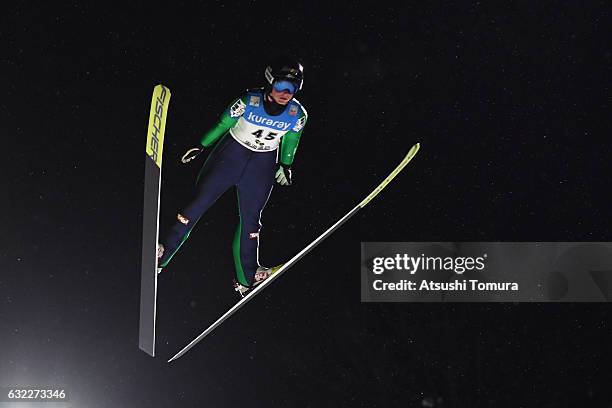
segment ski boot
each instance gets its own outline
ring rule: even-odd
[[[158,267],[157,268],[157,274],[161,273],[161,272],[163,268],[161,267],[159,267],[159,262],[161,259],[163,255],[165,249],[163,245],[158,243],[157,252]]]
[[[251,288],[247,286],[245,286],[241,284],[235,279],[233,281],[234,290],[238,293],[241,298],[244,298]]]
[[[234,280],[234,290],[238,292],[243,299],[249,292],[268,278],[280,268],[280,266],[270,268],[259,266],[254,276],[252,286],[245,286]]]

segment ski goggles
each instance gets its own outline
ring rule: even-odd
[[[292,82],[285,80],[278,80],[280,81],[275,81],[273,85],[273,89],[278,92],[288,91],[289,93],[294,94],[297,90],[297,86]]]

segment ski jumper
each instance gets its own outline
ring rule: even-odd
[[[277,161],[286,165],[291,165],[307,118],[307,112],[294,97],[286,106],[283,111],[276,115],[269,114],[264,107],[264,88],[247,91],[246,95],[234,101],[222,114],[219,123],[202,136],[200,144],[206,147],[218,142],[201,169],[197,178],[195,197],[177,216],[177,220],[163,242],[165,250],[158,266],[164,268],[188,237],[196,223],[211,205],[230,187],[236,186],[239,211],[239,219],[232,245],[237,280],[241,285],[250,286],[259,264],[259,235],[261,227],[260,217],[273,187],[275,172],[278,166]]]

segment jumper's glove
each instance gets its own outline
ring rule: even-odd
[[[195,158],[204,150],[203,147],[195,147],[197,148],[192,148],[190,149],[182,156],[181,161],[183,163],[187,163]]]
[[[282,163],[279,163],[280,165],[276,173],[275,177],[278,184],[286,186],[292,184],[292,174],[290,166]]]

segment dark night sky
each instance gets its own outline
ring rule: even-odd
[[[602,2],[516,2],[489,6],[488,2],[422,2],[393,6],[356,2],[265,7],[258,2],[169,3],[162,8],[146,3],[106,7],[78,2],[21,2],[3,7],[0,28],[1,127],[3,146],[0,262],[0,386],[56,384],[72,392],[73,407],[339,407],[425,407],[433,400],[435,407],[605,407],[612,401],[606,374],[611,358],[610,312],[607,304],[361,304],[359,296],[360,241],[612,241],[609,216],[610,92],[609,8]],[[246,88],[263,85],[263,70],[272,55],[289,51],[299,57],[305,66],[304,92],[299,97],[310,115],[294,164],[295,186],[275,189],[263,215],[261,258],[264,265],[285,261],[347,212],[387,175],[414,142],[421,142],[421,151],[407,170],[370,205],[186,356],[169,366],[164,362],[236,301],[230,284],[233,272],[230,245],[237,217],[234,191],[226,193],[199,223],[190,241],[159,280],[158,359],[149,358],[137,348],[144,143],[152,88],[161,82],[172,90],[164,153],[161,225],[166,225],[189,197],[200,163],[181,165],[177,160],[215,120],[228,103]]]

